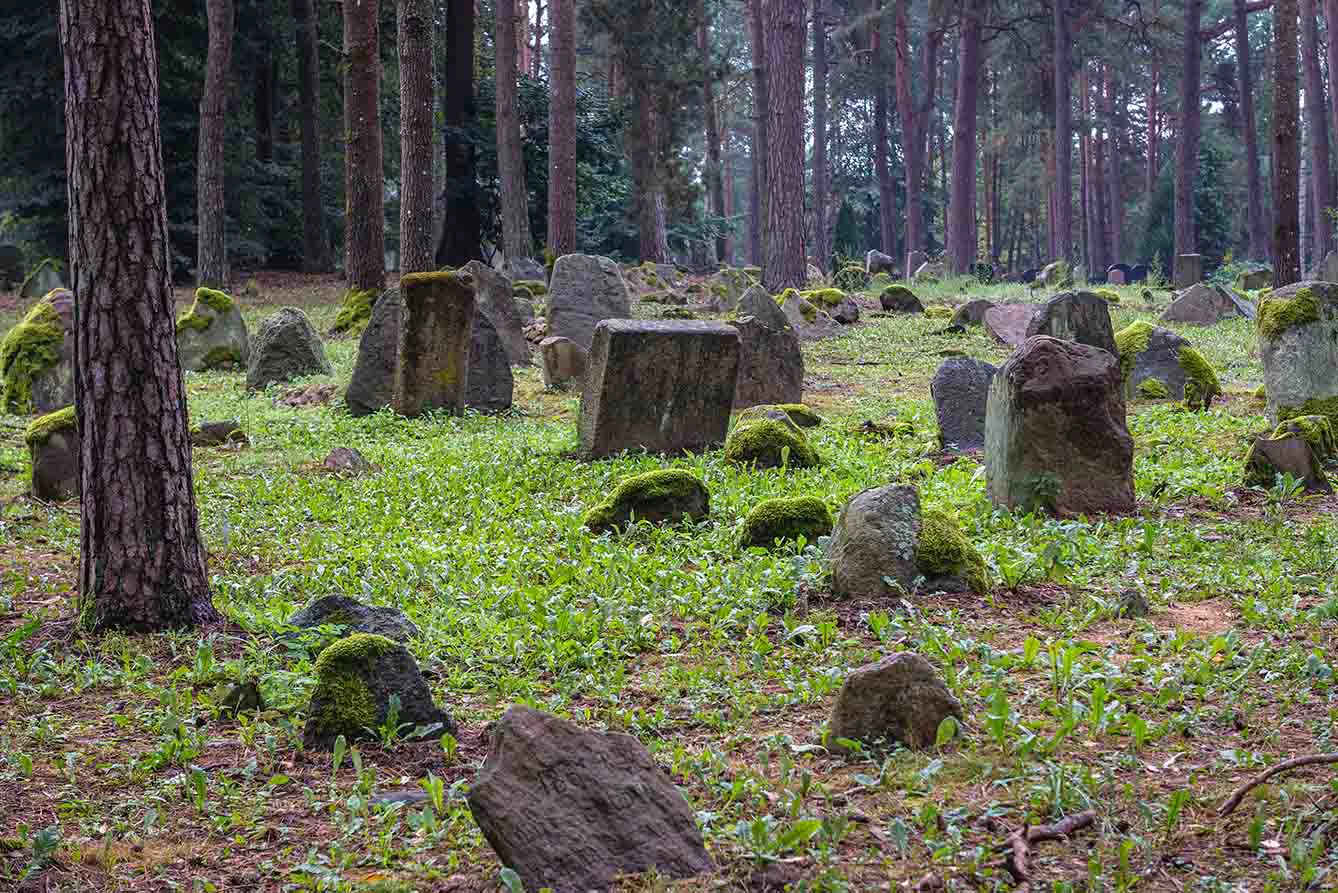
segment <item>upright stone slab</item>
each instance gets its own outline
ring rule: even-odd
[[[1125,514],[1134,510],[1133,441],[1128,432],[1119,358],[1103,349],[1039,335],[1028,340],[1002,365],[991,384],[986,419],[986,471],[988,496],[996,505],[1024,510],[1050,510],[1062,515]]]
[[[305,375],[332,374],[333,370],[325,355],[323,343],[305,314],[299,308],[285,307],[263,320],[258,328],[251,345],[246,384],[247,390],[260,390],[271,384],[286,382]]]
[[[983,318],[984,326],[987,332],[1000,343],[1010,347],[1016,347],[1026,340],[1026,335],[1032,319],[1038,310],[1037,305],[1023,304],[1006,304],[994,306],[986,310]]]
[[[908,252],[906,261],[905,278],[908,281],[913,281],[916,272],[927,262],[927,255],[923,251],[915,250]]]
[[[74,407],[70,406],[42,416],[30,423],[25,432],[24,439],[29,449],[32,463],[31,492],[35,499],[48,502],[60,502],[78,498],[80,486],[80,444]]]
[[[1028,324],[1026,332],[1027,337],[1043,335],[1097,347],[1112,353],[1117,353],[1107,300],[1087,290],[1059,294],[1038,308]]]
[[[622,319],[631,317],[631,297],[618,265],[608,258],[574,254],[560,257],[555,264],[549,290],[547,312],[548,336],[568,338],[585,350],[590,351],[596,326],[604,319]]]
[[[475,314],[487,317],[500,340],[510,364],[516,366],[527,366],[530,362],[530,347],[523,330],[526,323],[515,299],[512,281],[476,259],[460,269],[473,277],[475,286]]]
[[[553,336],[545,338],[539,345],[542,363],[543,382],[546,390],[561,390],[582,385],[588,368],[588,352],[569,338]]]
[[[982,450],[985,444],[985,421],[990,384],[998,369],[991,364],[970,357],[952,357],[945,361],[934,374],[930,388],[938,420],[940,445],[961,450]]]
[[[655,453],[699,452],[724,442],[739,372],[740,339],[736,329],[717,323],[622,320],[603,320],[595,331],[582,398],[579,431],[581,451],[588,457],[603,457],[638,448]]]
[[[487,757],[466,797],[473,817],[501,863],[515,871],[526,890],[550,889],[558,893],[614,890],[619,875],[642,874],[653,869],[662,877],[686,879],[712,870],[692,808],[639,741],[625,733],[585,731],[574,724],[523,706],[511,706],[493,728]]]
[[[466,407],[485,413],[503,412],[512,406],[514,397],[514,378],[504,341],[496,330],[491,319],[485,313],[479,312],[474,315],[472,323],[465,400]]]
[[[0,341],[0,413],[20,415],[31,413],[49,413],[74,404],[74,297],[70,291],[59,289],[47,294],[29,309],[21,321],[8,331]]]
[[[384,292],[374,304],[370,320],[362,335],[352,376],[344,398],[346,408],[355,417],[374,413],[392,403],[399,331],[404,307],[401,291],[397,288]]]
[[[896,260],[892,257],[876,249],[868,252],[866,256],[866,272],[870,278],[881,273],[886,273],[895,277],[896,269]]]
[[[1182,254],[1177,256],[1175,264],[1173,281],[1175,289],[1185,289],[1202,282],[1203,278],[1202,265],[1203,259],[1201,254]]]
[[[762,288],[754,287],[749,289],[740,300],[738,319],[728,323],[738,331],[740,338],[739,368],[734,401],[735,408],[744,408],[756,405],[801,403],[803,398],[804,362],[798,334],[790,324],[784,312]]]
[[[1260,305],[1258,318],[1259,344],[1270,416],[1278,422],[1304,415],[1327,415],[1333,424],[1338,425],[1338,284],[1311,281],[1297,284],[1272,292]]]
[[[1224,320],[1245,315],[1237,299],[1225,291],[1203,283],[1195,283],[1180,293],[1165,310],[1160,318],[1162,322],[1201,326],[1212,326]]]
[[[431,410],[444,410],[457,415],[462,413],[465,405],[474,310],[474,279],[467,272],[410,273],[401,279],[400,290],[404,303],[403,318],[400,326],[392,404],[397,414],[408,417],[418,417]]]

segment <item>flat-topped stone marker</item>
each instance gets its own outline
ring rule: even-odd
[[[392,405],[398,415],[417,418],[430,410],[444,410],[456,415],[464,413],[475,299],[473,277],[467,272],[409,273],[400,280],[400,291],[404,302],[402,322],[398,334],[398,347]]]

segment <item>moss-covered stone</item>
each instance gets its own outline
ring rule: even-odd
[[[308,719],[308,734],[324,739],[344,735],[348,738],[364,736],[378,724],[378,708],[375,696],[364,677],[376,660],[399,646],[390,638],[368,633],[358,633],[337,641],[325,648],[316,660],[315,669],[317,681],[311,700],[320,707]]]
[[[221,291],[204,287],[197,289],[194,304],[176,320],[176,329],[178,333],[188,330],[198,332],[207,331],[217,317],[230,311],[234,306],[233,299]]]
[[[375,290],[362,290],[352,289],[345,296],[331,330],[332,332],[344,334],[353,334],[365,328],[370,319],[378,294]]]
[[[1319,462],[1329,462],[1338,457],[1338,437],[1335,433],[1335,427],[1326,415],[1310,415],[1291,418],[1279,424],[1271,435],[1275,438],[1280,438],[1294,433],[1304,438]]]
[[[221,345],[210,349],[206,354],[203,360],[202,367],[206,370],[220,369],[231,366],[240,367],[244,365],[244,360],[241,353],[235,346]]]
[[[800,296],[811,303],[826,307],[836,307],[845,301],[848,296],[845,291],[838,288],[823,288],[799,292]]]
[[[1191,409],[1206,409],[1221,392],[1220,382],[1210,363],[1193,347],[1183,345],[1178,352],[1179,363],[1186,376],[1184,404]]]
[[[954,308],[941,305],[934,305],[925,308],[924,312],[924,316],[932,320],[950,320],[954,314]]]
[[[1277,410],[1277,419],[1279,423],[1285,422],[1299,417],[1314,416],[1324,416],[1328,418],[1332,426],[1338,431],[1338,396],[1311,399],[1298,406],[1280,406]]]
[[[1318,321],[1320,317],[1318,298],[1310,288],[1301,288],[1291,298],[1265,297],[1258,307],[1258,332],[1267,338],[1276,339],[1290,329]]]
[[[32,307],[25,317],[0,340],[0,411],[21,416],[33,410],[32,388],[34,380],[55,366],[60,360],[64,329],[60,315],[52,304],[48,295]]]
[[[77,420],[75,406],[70,406],[36,418],[25,428],[24,441],[29,446],[35,446],[44,443],[55,433],[76,430]]]
[[[548,291],[547,284],[538,280],[518,280],[513,283],[513,289],[528,291],[531,297],[540,297],[546,295]]]
[[[805,404],[799,403],[788,403],[786,404],[760,404],[747,408],[738,414],[737,425],[742,426],[761,419],[783,417],[799,428],[812,428],[821,426],[823,421],[820,415]]]
[[[749,513],[744,522],[741,539],[744,547],[770,548],[779,541],[790,542],[803,538],[806,543],[813,544],[821,537],[830,535],[834,522],[830,510],[821,499],[814,497],[798,497],[767,500],[759,504]]]
[[[848,265],[838,271],[834,276],[833,281],[837,289],[846,292],[859,291],[867,286],[869,278],[867,272],[863,266],[857,265]]]
[[[1154,378],[1147,378],[1138,384],[1136,391],[1140,398],[1151,400],[1163,400],[1170,398],[1170,393],[1165,383],[1158,379]]]
[[[1108,303],[1114,305],[1119,305],[1121,302],[1120,296],[1115,290],[1106,288],[1093,289],[1093,293],[1100,297]]]
[[[233,299],[225,293],[219,290],[202,287],[195,292],[195,301],[208,307],[216,313],[221,314],[228,312],[235,306]]]
[[[608,499],[589,511],[584,519],[584,525],[595,533],[626,527],[636,520],[644,520],[655,524],[704,519],[709,513],[709,492],[703,483],[691,472],[681,469],[662,469],[623,479]]]
[[[760,467],[811,467],[820,464],[819,457],[799,427],[792,422],[771,418],[765,418],[737,425],[726,441],[723,457],[729,462]]]
[[[1122,380],[1125,384],[1129,381],[1138,355],[1146,351],[1154,328],[1149,322],[1139,320],[1114,334],[1120,361]]]
[[[922,512],[920,532],[915,549],[915,561],[924,576],[932,582],[944,578],[960,581],[972,592],[983,595],[989,587],[983,558],[963,533],[956,519],[945,511],[930,509]]]

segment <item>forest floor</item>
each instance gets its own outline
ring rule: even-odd
[[[1133,517],[1062,521],[995,511],[984,497],[984,469],[973,457],[939,458],[928,380],[949,347],[998,364],[1007,354],[980,331],[940,337],[941,320],[871,316],[836,339],[807,345],[808,400],[827,420],[812,436],[824,462],[818,469],[749,471],[706,456],[574,461],[576,396],[544,394],[537,367],[518,374],[516,410],[504,417],[351,419],[334,404],[286,399],[294,384],[248,395],[239,372],[188,376],[192,418],[241,420],[251,446],[195,451],[196,487],[216,604],[228,623],[205,633],[86,638],[72,624],[78,543],[78,506],[31,502],[21,419],[0,418],[0,890],[497,890],[500,869],[462,797],[486,750],[486,726],[518,701],[639,737],[692,801],[718,872],[680,884],[633,878],[626,891],[911,890],[927,874],[960,891],[1015,889],[999,855],[1010,831],[1094,809],[1094,829],[1034,848],[1035,891],[1264,891],[1338,888],[1338,771],[1324,766],[1296,771],[1257,791],[1228,819],[1216,814],[1227,794],[1260,769],[1297,754],[1337,750],[1338,497],[1306,500],[1240,486],[1247,437],[1266,427],[1253,329],[1244,319],[1185,333],[1217,367],[1228,394],[1205,413],[1153,401],[1130,404],[1139,510]],[[766,497],[817,494],[834,510],[859,489],[913,480],[926,504],[952,509],[991,567],[990,595],[919,598],[912,604],[853,604],[831,598],[816,548],[790,554],[740,550],[738,532],[746,511]],[[423,631],[412,649],[461,729],[457,738],[362,744],[341,763],[302,748],[302,713],[313,682],[309,652],[283,633],[285,619],[311,599],[338,592],[401,607]],[[929,657],[965,707],[963,734],[935,751],[831,755],[821,745],[834,695],[848,671],[898,649]],[[668,465],[694,470],[711,488],[712,519],[699,525],[592,538],[580,519],[622,476]],[[252,325],[278,305],[299,304],[324,331],[337,312],[338,280],[261,276],[246,313]],[[220,718],[221,695],[238,679],[258,679],[269,709],[239,721]],[[334,446],[357,447],[378,469],[357,479],[321,474],[317,465]],[[918,290],[931,301],[1028,296],[1019,285]],[[357,342],[337,339],[326,346],[336,374],[298,385],[347,383]],[[890,415],[914,422],[914,436],[869,441],[858,424]],[[1156,315],[1133,288],[1123,290],[1115,327]],[[1122,592],[1144,594],[1152,612],[1139,620],[1119,615]],[[427,803],[378,805],[377,794],[426,789]],[[0,330],[22,310],[0,298]]]

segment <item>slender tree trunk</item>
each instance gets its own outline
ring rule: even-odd
[[[764,0],[766,34],[765,39],[768,87],[767,122],[768,141],[767,172],[767,234],[762,284],[774,294],[788,287],[802,288],[807,280],[804,247],[804,160],[805,124],[803,107],[805,95],[804,58],[805,0]]]
[[[724,217],[724,208],[719,116],[715,98],[715,83],[716,73],[712,59],[710,35],[711,22],[706,0],[698,0],[698,44],[702,66],[702,88],[706,151],[706,162],[703,174],[705,182],[708,213],[718,217]],[[714,252],[717,262],[727,254],[726,236],[722,233],[715,238]]]
[[[1312,204],[1313,265],[1318,266],[1332,246],[1332,226],[1327,210],[1335,205],[1333,194],[1333,181],[1330,162],[1329,110],[1325,101],[1325,88],[1320,56],[1323,50],[1319,35],[1318,9],[1316,0],[1300,0],[1300,15],[1302,48],[1301,59],[1304,66],[1306,102],[1306,125],[1309,136]]]
[[[234,27],[234,0],[208,0],[209,41],[204,88],[200,104],[200,119],[197,172],[197,280],[199,285],[224,288],[228,277],[225,228],[226,221],[224,148],[226,140],[226,118]]]
[[[292,0],[291,5],[295,28],[302,141],[301,148],[303,223],[303,270],[310,273],[331,271],[333,262],[326,229],[322,199],[322,170],[320,124],[320,69],[318,51],[318,18],[315,13],[314,0]]]
[[[768,110],[769,106],[763,5],[766,0],[748,0],[746,6],[749,26],[752,64],[754,137],[753,142],[753,175],[751,209],[753,224],[751,231],[751,251],[753,263],[760,266],[764,264],[765,238],[764,232],[768,218],[767,203],[769,192],[767,179],[769,151],[768,138]]]
[[[812,21],[813,97],[813,222],[812,247],[817,265],[824,274],[830,271],[830,250],[827,211],[829,185],[827,151],[827,82],[828,72],[825,0],[813,0]]]
[[[1069,34],[1067,0],[1053,0],[1055,103],[1055,211],[1056,259],[1070,259],[1072,247],[1072,124],[1071,93],[1071,42]]]
[[[951,266],[958,275],[967,275],[973,271],[979,252],[976,212],[977,116],[983,60],[982,27],[988,7],[985,0],[964,0],[959,36],[957,66],[957,84],[953,128],[951,191],[946,231],[948,256]]]
[[[1182,78],[1180,96],[1180,125],[1176,141],[1175,181],[1174,186],[1174,249],[1177,266],[1179,256],[1197,253],[1194,208],[1195,178],[1198,166],[1198,148],[1201,126],[1201,105],[1200,100],[1202,41],[1200,32],[1203,0],[1185,0],[1182,53]],[[1177,272],[1176,281],[1181,281]]]
[[[1079,206],[1081,237],[1081,263],[1085,266],[1090,265],[1093,228],[1090,185],[1089,178],[1091,145],[1089,111],[1088,71],[1085,64],[1080,67],[1078,76],[1079,86],[1078,114],[1081,125],[1079,132]]]
[[[1161,131],[1160,108],[1160,66],[1154,51],[1150,69],[1150,81],[1147,99],[1148,146],[1145,191],[1147,204],[1150,206],[1156,191],[1160,168],[1160,151]],[[1154,21],[1159,18],[1159,0],[1153,0],[1152,5]]]
[[[517,53],[518,3],[524,0],[500,0],[496,5],[496,24],[494,36],[496,53],[496,125],[503,250],[504,255],[509,260],[528,258],[534,253],[529,222],[526,178],[518,103],[517,68]]]
[[[75,401],[80,444],[81,540],[78,610],[85,628],[145,631],[195,626],[219,618],[211,604],[194,494],[185,392],[176,346],[159,107],[158,71],[151,6],[148,0],[61,0],[60,36],[64,62],[71,280],[77,304],[75,328]]]
[[[380,66],[378,0],[344,0],[344,39],[345,71],[344,109],[346,143],[345,156],[346,200],[346,277],[352,290],[380,292],[384,287],[384,181],[379,101]]]
[[[1125,121],[1119,101],[1120,85],[1113,65],[1106,65],[1105,114],[1109,136],[1109,149],[1108,166],[1105,178],[1107,184],[1110,219],[1110,252],[1108,259],[1110,263],[1122,262],[1124,253],[1124,200],[1122,186],[1123,137],[1125,130]]]
[[[577,250],[576,208],[577,190],[575,0],[550,0],[550,85],[548,205],[548,248],[554,258],[573,253]]]
[[[879,195],[879,246],[881,250],[890,254],[895,251],[896,233],[895,193],[888,156],[889,140],[889,97],[885,72],[882,33],[882,0],[872,0],[870,13],[874,18],[870,29],[871,55],[874,67],[875,87],[874,118],[874,166]]]
[[[1327,68],[1329,75],[1330,100],[1328,105],[1330,114],[1329,125],[1331,140],[1338,140],[1338,0],[1324,0],[1324,12],[1326,23]],[[1338,201],[1338,196],[1331,195],[1331,198]],[[1332,199],[1330,204],[1335,204]]]
[[[1274,8],[1273,163],[1274,219],[1273,238],[1274,286],[1280,288],[1301,280],[1299,231],[1300,225],[1299,190],[1300,154],[1299,87],[1297,51],[1298,0],[1278,0]]]
[[[908,20],[910,0],[895,0],[895,61],[897,106],[902,130],[905,176],[906,252],[927,251],[927,235],[924,225],[924,193],[928,115],[934,102],[939,34],[930,22],[931,32],[926,36],[921,58],[922,66],[921,82],[925,85],[926,96],[918,106],[913,92],[912,45]]]
[[[400,233],[400,268],[402,273],[425,272],[435,269],[433,236],[434,186],[433,181],[434,107],[433,60],[433,12],[431,0],[398,0],[398,47],[400,76],[401,188]]]
[[[1269,258],[1269,241],[1264,213],[1263,192],[1264,187],[1259,156],[1254,77],[1248,33],[1247,0],[1235,0],[1234,7],[1235,42],[1241,103],[1241,112],[1244,124],[1243,131],[1247,168],[1247,192],[1248,196],[1247,215],[1248,251],[1250,259],[1263,260]]]
[[[476,141],[479,135],[474,78],[475,46],[474,42],[475,0],[448,0],[446,10],[446,73],[443,94],[444,145],[446,158],[445,195],[445,223],[436,254],[437,266],[458,268],[475,259],[482,260],[480,198],[476,169]]]
[[[274,56],[269,34],[265,33],[262,38],[254,76],[254,90],[253,105],[255,128],[255,146],[256,160],[262,163],[270,163],[273,159],[275,114],[274,109],[274,96],[277,77],[277,63]]]

